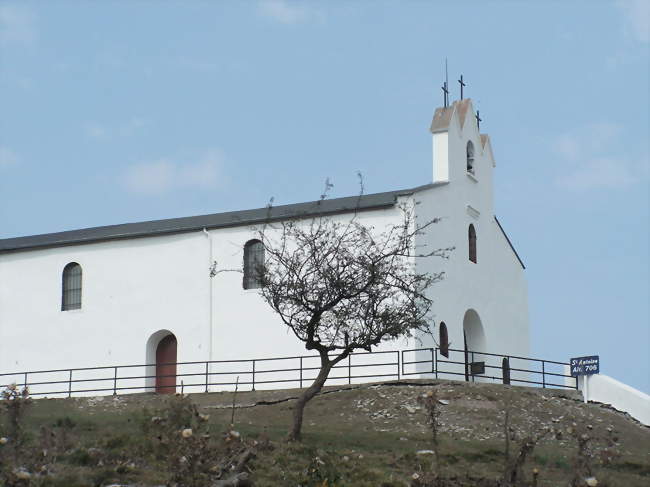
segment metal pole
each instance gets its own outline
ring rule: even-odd
[[[475,361],[475,356],[473,350],[471,353],[471,362],[474,363]],[[470,366],[470,372],[472,372],[472,382],[475,382],[475,376],[471,370],[471,364]]]
[[[434,357],[434,362],[435,378],[438,379],[438,361],[437,357],[438,349],[436,348],[433,349]]]
[[[547,387],[546,386],[545,379],[545,362],[546,361],[542,360],[542,378],[543,388]]]
[[[71,393],[72,375],[72,369],[70,369],[69,372],[69,384],[68,395],[69,399],[71,397]]]
[[[208,375],[209,371],[208,370],[209,366],[209,362],[206,361],[205,368],[205,391],[207,394],[208,390],[208,380],[209,382]]]
[[[255,378],[256,364],[254,359],[252,362],[252,390],[255,391]]]
[[[114,389],[113,394],[114,396],[117,395],[117,390],[116,386],[117,382],[117,367],[118,366],[114,367]]]
[[[303,358],[301,355],[300,360],[300,387],[302,390],[303,384]]]
[[[27,388],[28,383],[27,382],[27,378],[28,374],[26,371],[24,374],[24,382],[23,387],[26,388]]]
[[[351,382],[351,358],[352,354],[349,354],[348,357],[348,383],[350,386]]]
[[[396,351],[397,359],[396,366],[397,364],[397,375],[399,381],[401,378],[400,369],[401,371],[400,362],[400,352],[398,351]]]

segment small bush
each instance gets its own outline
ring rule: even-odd
[[[300,485],[306,487],[334,487],[338,486],[341,479],[341,475],[333,463],[325,459],[321,459],[318,455],[312,459],[307,467],[304,471],[300,481]]]
[[[76,423],[68,416],[64,416],[66,417],[61,417],[56,420],[53,424],[54,427],[68,429],[73,429],[76,425]]]
[[[95,464],[95,461],[88,451],[84,448],[76,448],[65,457],[65,459],[68,463],[72,465],[83,466],[90,466]]]

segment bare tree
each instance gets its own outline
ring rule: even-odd
[[[262,284],[261,295],[308,350],[317,351],[320,357],[320,370],[314,381],[298,398],[293,411],[293,424],[289,434],[289,440],[300,440],[305,404],[320,392],[332,369],[357,349],[370,350],[384,340],[415,336],[417,332],[429,333],[431,301],[424,293],[429,286],[443,277],[442,273],[432,274],[417,272],[415,260],[435,256],[446,257],[449,249],[416,248],[416,238],[439,219],[417,224],[413,205],[399,205],[400,219],[380,230],[363,223],[356,212],[345,220],[327,215],[269,223],[257,231],[265,251],[264,263],[258,270]]]

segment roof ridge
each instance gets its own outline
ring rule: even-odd
[[[222,228],[257,224],[266,221],[275,221],[283,219],[308,217],[321,214],[325,215],[350,212],[356,209],[362,211],[393,206],[399,197],[440,185],[440,183],[430,183],[413,188],[354,196],[349,196],[267,207],[173,218],[116,224],[41,234],[0,239],[0,253],[38,248],[97,242],[101,241],[181,233],[210,228]]]

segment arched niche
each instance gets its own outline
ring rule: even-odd
[[[482,360],[480,352],[486,352],[486,339],[483,326],[480,318],[477,312],[473,308],[466,311],[463,320],[463,327],[465,358],[465,377],[469,382],[471,374],[470,363]]]

